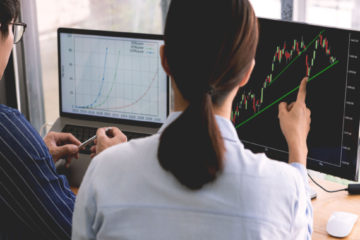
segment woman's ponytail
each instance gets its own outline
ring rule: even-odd
[[[159,162],[164,169],[170,171],[177,179],[180,183],[191,189],[200,189],[203,185],[216,179],[217,173],[222,169],[223,165],[224,145],[215,117],[213,110],[213,106],[210,93],[204,93],[202,97],[196,102],[192,102],[186,110],[171,124],[165,129],[161,136],[158,154]]]

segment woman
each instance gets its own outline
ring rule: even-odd
[[[0,104],[0,239],[70,239],[72,214],[74,205],[75,197],[71,191],[65,177],[56,174],[54,163],[62,157],[67,157],[68,163],[73,157],[77,157],[80,141],[70,134],[50,132],[43,140],[35,130],[19,111]],[[7,64],[14,43],[19,42],[27,25],[15,22],[19,12],[19,2],[15,0],[0,0],[0,79],[1,79]]]
[[[172,0],[167,17],[165,29],[165,44],[160,51],[163,68],[171,78],[175,101],[175,112],[171,114],[158,133],[150,137],[108,147],[120,142],[106,136],[103,128],[98,131],[97,145],[92,149],[98,154],[90,165],[77,196],[73,221],[72,239],[262,239],[310,239],[312,230],[312,210],[310,200],[306,193],[308,186],[305,169],[307,152],[306,140],[310,127],[310,112],[305,106],[306,88],[306,78],[302,81],[296,102],[289,105],[282,102],[279,106],[280,125],[289,147],[289,164],[271,160],[263,154],[256,154],[244,149],[230,120],[232,103],[239,89],[247,83],[255,64],[254,60],[258,39],[258,23],[253,10],[248,0],[214,0],[208,1]],[[114,137],[122,138],[119,130]]]

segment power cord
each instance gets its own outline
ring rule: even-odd
[[[342,191],[346,191],[349,189],[347,188],[335,190],[328,190],[323,187],[313,179],[311,175],[308,173],[309,178],[311,179],[313,183],[317,185],[319,187],[326,192],[331,193],[333,193]]]
[[[334,190],[328,190],[326,189],[314,180],[310,174],[308,173],[309,178],[311,179],[314,184],[315,184],[319,187],[326,192],[331,193],[339,192],[344,191],[348,191],[349,194],[360,194],[360,184],[348,184],[348,187],[346,188]]]

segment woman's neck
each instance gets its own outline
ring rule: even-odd
[[[235,88],[226,98],[224,102],[221,106],[214,106],[214,111],[215,115],[218,115],[223,117],[227,119],[230,119],[232,108],[232,103],[235,97],[238,90],[238,88]],[[189,103],[188,101],[184,99],[179,91],[176,86],[172,81],[172,86],[174,98],[174,111],[183,111],[188,107]]]

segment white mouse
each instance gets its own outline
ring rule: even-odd
[[[326,229],[329,235],[336,237],[341,237],[339,238],[345,237],[350,234],[351,231],[354,225],[358,218],[358,215],[346,212],[333,212],[333,213],[328,220]]]

